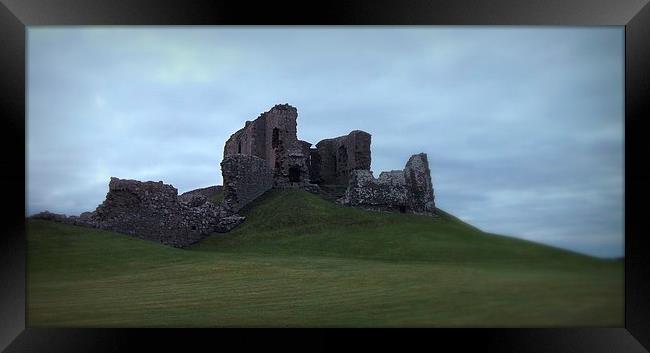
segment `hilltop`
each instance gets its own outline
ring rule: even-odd
[[[301,254],[363,258],[395,261],[460,262],[514,262],[551,264],[556,261],[592,264],[594,258],[565,250],[523,240],[484,232],[441,210],[437,217],[387,212],[376,212],[337,205],[312,194],[298,190],[280,190],[267,193],[243,210],[248,220],[230,233],[212,236],[192,246],[192,250]]]

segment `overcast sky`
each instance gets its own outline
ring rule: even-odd
[[[220,163],[225,140],[248,121],[279,103],[288,103],[298,108],[298,138],[314,143],[359,129],[372,133],[372,169],[376,177],[383,170],[402,169],[411,154],[428,153],[437,206],[488,232],[510,235],[599,256],[623,256],[623,202],[624,32],[622,27],[223,27],[32,27],[28,28],[27,214],[43,211],[71,214],[92,210],[105,199],[110,177],[169,182],[181,192],[221,183]]]

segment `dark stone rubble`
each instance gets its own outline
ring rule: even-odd
[[[356,170],[352,171],[348,188],[344,196],[336,201],[342,204],[376,210],[404,212],[423,214],[433,214],[435,210],[434,196],[427,156],[424,152],[412,156],[407,163],[404,170],[398,171],[382,172],[376,180],[370,170]]]
[[[197,197],[205,199],[205,197],[195,195],[189,202],[179,201],[176,189],[172,186],[160,182],[119,179],[112,177],[109,184],[109,189],[105,201],[93,212],[86,212],[78,217],[55,214],[47,212],[36,214],[31,218],[52,220],[59,222],[108,230],[131,235],[144,239],[150,240],[177,247],[184,247],[200,240],[209,234],[215,232],[227,232],[241,223],[245,218],[210,202],[197,202]]]

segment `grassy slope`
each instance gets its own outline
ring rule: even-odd
[[[175,249],[113,233],[41,221],[29,221],[28,229],[28,326],[431,326],[623,326],[623,263],[600,260],[525,241],[484,233],[444,213],[437,219],[422,216],[373,212],[342,207],[305,192],[286,190],[268,193],[252,204],[246,212],[247,222],[229,234],[216,234],[187,250]]]

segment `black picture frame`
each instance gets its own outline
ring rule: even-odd
[[[471,0],[441,1],[380,1],[276,2],[265,3],[200,1],[68,0],[51,1],[23,0],[0,0],[0,109],[3,125],[2,179],[4,210],[0,214],[2,228],[0,260],[0,348],[8,352],[89,352],[169,350],[195,351],[200,346],[212,351],[233,343],[238,349],[259,345],[264,349],[272,348],[314,350],[391,348],[405,350],[415,343],[428,350],[446,347],[475,351],[522,352],[647,352],[650,347],[650,249],[643,207],[649,196],[647,181],[650,175],[646,170],[647,131],[645,121],[648,106],[650,86],[650,7],[647,0],[571,0],[524,1],[510,0],[483,1]],[[314,25],[606,25],[625,26],[625,328],[525,329],[364,329],[332,330],[292,329],[288,330],[224,329],[38,329],[25,327],[25,178],[26,26],[55,25],[219,25],[217,24]]]

